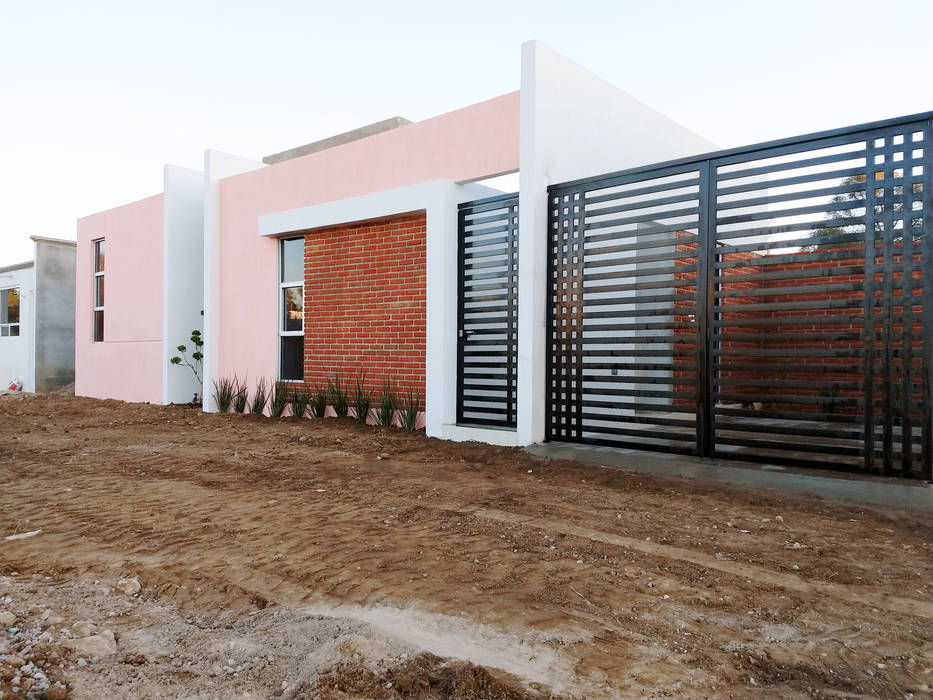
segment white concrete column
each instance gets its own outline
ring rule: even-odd
[[[217,407],[213,395],[213,383],[218,377],[218,350],[215,340],[219,337],[220,307],[222,300],[220,284],[221,246],[220,223],[221,219],[220,198],[220,180],[225,177],[263,167],[262,163],[208,148],[204,155],[203,262],[203,302],[204,306],[203,331],[204,348],[203,373],[203,411],[216,413]]]
[[[203,271],[204,177],[202,172],[167,164],[164,169],[163,236],[163,321],[162,404],[189,402],[195,393],[202,393],[202,388],[188,367],[172,365],[168,359],[175,354],[174,347],[184,343],[189,358],[196,350],[189,340],[192,329],[204,331],[202,314],[204,294]]]

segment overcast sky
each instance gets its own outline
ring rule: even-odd
[[[657,109],[722,146],[727,147],[933,109],[933,4],[930,0],[727,2],[536,0],[528,2],[351,2],[221,1],[7,2],[0,3],[0,266],[32,257],[30,234],[75,238],[75,218],[160,192],[165,162],[200,169],[205,148],[215,148],[256,158],[394,115],[419,120],[519,88],[521,42],[539,39]]]

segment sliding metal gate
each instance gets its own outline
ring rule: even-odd
[[[459,290],[457,424],[514,428],[516,423],[518,259],[518,194],[512,194],[464,203],[459,206]]]
[[[550,187],[549,332],[547,426],[550,439],[928,478],[933,475],[930,393],[933,343],[933,206],[931,202],[931,113],[712,154]]]

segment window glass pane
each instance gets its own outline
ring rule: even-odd
[[[20,335],[19,331],[20,327],[17,323],[17,325],[10,326],[10,336],[18,336]]]
[[[0,327],[0,337],[5,337],[9,336],[9,326],[4,326]]]
[[[282,329],[285,331],[300,331],[303,327],[303,287],[288,287],[283,290],[283,308],[284,316]]]
[[[282,257],[281,282],[299,282],[303,280],[304,266],[304,242],[303,238],[282,240]]]
[[[94,311],[94,326],[93,333],[94,331],[93,340],[96,342],[102,342],[104,338],[104,311]]]
[[[280,338],[281,344],[281,379],[286,380],[303,380],[303,336],[283,336]]]
[[[20,292],[18,288],[12,288],[0,292],[0,323],[19,323],[20,319]]]
[[[104,270],[105,244],[105,240],[100,240],[94,243],[95,253],[95,271],[100,272]]]
[[[95,297],[95,306],[101,307],[104,306],[104,275],[94,277],[95,279],[96,290]]]

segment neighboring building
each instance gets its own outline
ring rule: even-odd
[[[203,180],[200,172],[166,165],[162,193],[78,220],[75,334],[76,395],[165,404],[189,402],[202,389],[188,373],[168,363],[174,347],[187,341],[192,329],[201,329],[202,320]]]
[[[0,380],[4,389],[10,380],[20,379],[26,392],[49,392],[74,382],[74,342],[75,242],[32,236],[35,260],[0,268]]]

